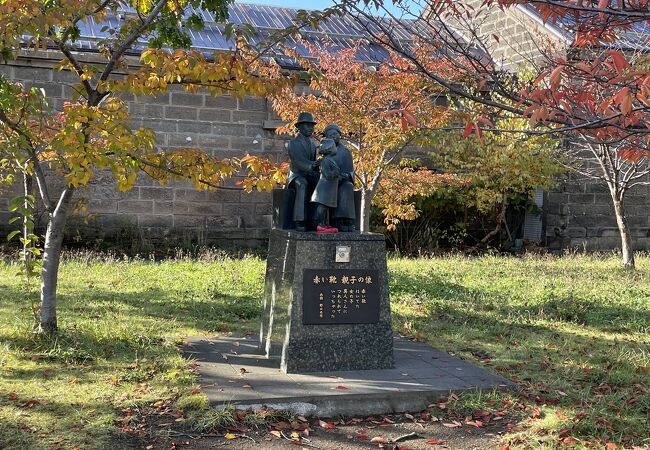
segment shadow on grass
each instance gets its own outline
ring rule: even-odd
[[[486,292],[447,281],[441,277],[433,274],[420,273],[416,276],[400,272],[391,272],[391,295],[395,298],[401,293],[412,293],[411,286],[427,294],[423,305],[428,315],[443,317],[456,322],[464,323],[468,320],[480,318],[472,311],[480,311],[508,319],[508,323],[516,322],[530,327],[546,329],[547,327],[533,324],[543,321],[568,323],[585,326],[601,332],[628,332],[647,333],[650,329],[650,310],[642,310],[620,305],[607,304],[560,291],[557,295],[551,288],[542,299],[531,299],[528,304],[516,305],[504,300],[508,296],[508,292]],[[408,286],[407,290],[401,286]]]
[[[448,281],[434,274],[421,273],[416,276],[402,273],[392,273],[393,315],[397,324],[433,344],[488,364],[505,377],[515,380],[526,392],[526,399],[533,398],[587,411],[587,416],[577,426],[583,436],[598,434],[611,437],[619,433],[640,433],[645,427],[650,400],[646,395],[642,400],[637,392],[648,388],[643,361],[650,347],[642,338],[636,343],[631,336],[617,341],[611,332],[626,334],[630,331],[642,334],[650,328],[650,314],[646,311],[619,305],[602,304],[575,296],[531,299],[530,303],[518,305],[507,301],[507,293],[481,291]],[[400,306],[400,293],[406,296]]]
[[[15,415],[15,420],[0,418],[0,448],[7,449],[41,449],[82,447],[93,448],[118,448],[122,449],[133,448],[143,448],[141,439],[133,435],[118,430],[112,423],[119,416],[118,411],[112,408],[110,404],[84,401],[79,404],[60,402],[50,400],[36,403],[28,407],[22,406],[27,402],[36,400],[25,398],[18,398],[13,404],[5,402],[5,406],[14,406],[16,411],[24,411]],[[39,416],[39,424],[33,425],[28,418],[32,415]],[[57,424],[54,429],[44,428],[43,423],[50,424]],[[87,415],[82,415],[79,411],[84,411]],[[103,417],[109,420],[98,420]],[[20,418],[24,415],[25,419]]]
[[[124,293],[93,288],[86,291],[60,293],[57,297],[59,320],[63,323],[73,317],[83,321],[101,321],[112,320],[122,315],[130,322],[145,319],[161,319],[161,323],[168,322],[173,326],[179,325],[190,328],[198,328],[207,331],[227,331],[229,327],[239,328],[239,324],[246,324],[260,315],[260,300],[253,296],[217,295],[212,299],[206,295],[194,297],[186,293],[170,292],[159,289],[147,289],[140,292]],[[22,291],[11,287],[6,287],[6,298],[19,299],[24,295]],[[130,340],[135,336],[124,336],[123,345],[131,346]],[[0,299],[0,307],[4,301]],[[116,322],[116,330],[120,323]],[[173,334],[173,329],[167,330]]]
[[[605,383],[626,388],[635,383],[643,383],[643,355],[650,351],[650,345],[642,340],[636,342],[627,337],[627,342],[617,342],[608,333],[644,332],[650,328],[650,313],[619,305],[609,306],[578,298],[554,298],[526,305],[501,304],[483,292],[452,283],[430,274],[421,274],[416,277],[403,274],[391,274],[396,285],[413,286],[415,282],[426,286],[426,298],[417,300],[420,304],[420,310],[414,313],[400,311],[399,303],[393,306],[393,315],[397,322],[424,335],[434,344],[452,343],[456,349],[479,361],[496,352],[505,375],[516,375],[520,380],[539,381],[556,379],[559,373],[575,377],[574,381],[582,383]],[[561,368],[554,365],[561,363]]]

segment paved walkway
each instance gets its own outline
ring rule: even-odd
[[[431,403],[448,396],[450,392],[511,388],[516,386],[504,378],[424,344],[396,336],[394,340],[395,369],[385,370],[343,371],[328,373],[286,374],[281,371],[279,359],[267,359],[257,351],[257,336],[249,336],[241,338],[225,337],[214,338],[196,337],[186,339],[187,344],[183,349],[185,356],[197,360],[201,386],[213,406],[233,405],[243,408],[258,408],[264,405],[272,408],[289,410],[295,414],[324,417],[368,415],[423,410]]]

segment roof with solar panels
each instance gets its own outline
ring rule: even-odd
[[[309,51],[304,45],[303,41],[318,43],[325,39],[334,50],[357,47],[356,60],[373,65],[389,59],[389,53],[384,47],[369,40],[369,35],[354,19],[344,16],[330,16],[327,20],[323,21],[317,29],[307,26],[301,26],[299,39],[290,36],[284,45],[293,48],[302,56],[310,56]],[[299,9],[288,8],[266,5],[237,3],[229,5],[228,22],[237,25],[251,24],[255,32],[251,39],[252,43],[260,43],[275,32],[297,24]],[[192,48],[207,53],[218,51],[232,50],[235,45],[234,38],[226,37],[225,24],[217,22],[211,12],[189,8],[185,11],[186,15],[197,14],[204,20],[203,30],[186,30],[192,41]],[[125,18],[137,12],[125,4],[116,14],[110,14],[104,22],[98,23],[92,20],[79,24],[80,35],[73,45],[77,51],[97,51],[100,41],[112,38],[111,30],[119,29]],[[293,60],[277,52],[273,56],[280,65],[289,68],[299,68]],[[396,33],[395,38],[407,44],[412,40],[406,31],[409,27],[393,27]],[[135,53],[147,48],[147,40],[140,40],[133,48]]]

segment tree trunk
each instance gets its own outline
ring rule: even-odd
[[[497,222],[495,228],[486,235],[482,240],[472,247],[467,250],[466,249],[466,253],[473,253],[479,250],[483,246],[487,244],[493,237],[500,233],[502,226],[505,222],[507,212],[509,205],[509,203],[507,195],[503,195],[503,202],[499,213],[497,218]]]
[[[23,186],[25,199],[23,205],[26,211],[26,212],[23,216],[23,261],[26,267],[31,263],[32,256],[30,249],[35,244],[27,237],[34,232],[33,231],[30,221],[34,221],[34,210],[31,206],[27,196],[33,196],[33,176],[24,171],[23,176]],[[28,210],[32,214],[27,214]]]
[[[621,237],[622,253],[622,263],[625,268],[634,268],[635,266],[634,251],[632,247],[632,242],[630,232],[625,214],[624,202],[621,200],[614,199],[614,209],[619,231]]]
[[[41,306],[39,332],[46,334],[54,334],[57,330],[56,299],[56,293],[58,278],[58,272],[64,231],[73,194],[73,188],[66,188],[62,194],[57,205],[48,222],[44,246],[43,262],[41,278]]]
[[[372,194],[372,190],[368,190],[361,188],[361,217],[360,224],[362,233],[366,233],[370,231],[369,228],[370,215],[371,211]]]

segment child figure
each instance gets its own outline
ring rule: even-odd
[[[334,159],[337,149],[335,141],[331,139],[322,139],[319,152],[323,156],[320,162],[320,177],[311,197],[311,202],[316,203],[317,207],[316,213],[317,219],[317,233],[337,233],[338,229],[329,225],[329,209],[337,207],[337,202],[338,186],[341,175],[340,170]]]

